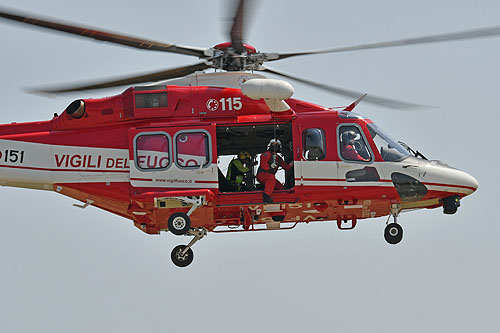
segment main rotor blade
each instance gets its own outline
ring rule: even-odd
[[[103,41],[141,49],[176,53],[185,55],[196,56],[200,58],[204,57],[204,53],[205,49],[201,48],[158,42],[136,37],[119,34],[111,32],[101,31],[92,28],[75,26],[60,22],[45,20],[39,18],[24,16],[23,14],[10,11],[10,12],[0,6],[0,18],[2,18],[45,28]]]
[[[280,76],[315,87],[326,91],[331,93],[356,99],[363,95],[364,93],[354,91],[336,87],[316,82],[303,79],[298,77],[292,76],[268,67],[261,67],[260,71],[271,73]],[[362,99],[364,100],[362,101],[388,108],[397,109],[418,109],[428,108],[428,106],[420,105],[376,96],[372,95],[368,95]]]
[[[500,26],[487,28],[479,29],[429,36],[405,39],[383,42],[367,44],[363,44],[354,46],[328,49],[312,51],[285,53],[278,54],[277,58],[270,59],[270,61],[297,56],[317,54],[351,51],[402,46],[420,44],[441,42],[491,37],[500,35]]]
[[[193,65],[174,68],[158,72],[137,75],[113,80],[83,84],[72,86],[63,86],[46,89],[34,89],[28,90],[33,93],[54,94],[78,91],[99,89],[147,82],[164,80],[182,77],[189,74],[212,67],[211,65],[201,62]]]
[[[233,22],[230,32],[231,42],[234,49],[238,54],[242,54],[244,52],[243,37],[243,30],[245,11],[245,0],[240,0],[238,5],[234,16],[232,20]]]

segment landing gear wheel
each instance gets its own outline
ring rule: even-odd
[[[174,248],[171,253],[171,259],[174,264],[179,267],[185,267],[192,263],[192,262],[194,258],[194,254],[190,247],[183,256],[182,253],[183,251],[186,247],[186,245],[179,245],[175,247]]]
[[[173,234],[178,235],[183,235],[187,233],[191,227],[191,222],[189,217],[187,214],[180,212],[176,212],[178,213],[174,213],[169,217],[168,222],[168,228]]]
[[[386,226],[384,234],[384,237],[387,242],[391,244],[397,244],[402,240],[403,234],[403,230],[401,226],[399,224],[395,223],[391,223]]]

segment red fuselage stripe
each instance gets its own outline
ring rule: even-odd
[[[477,189],[475,187],[471,187],[463,185],[446,184],[434,183],[423,183],[424,185],[431,186],[449,187],[462,188],[468,189],[474,191]]]
[[[476,189],[477,188],[463,185],[450,184],[434,183],[433,183],[423,183],[424,185],[431,186],[450,187],[459,188],[463,188],[475,191]],[[340,179],[320,178],[295,178],[295,181],[318,181],[339,182],[347,182],[347,180],[345,179]],[[392,182],[392,180],[382,179],[377,182],[390,183]]]
[[[295,181],[302,181],[300,180],[307,181],[327,181],[331,182],[334,181],[336,182],[341,181],[345,181],[345,179],[339,179],[321,178],[295,178]]]
[[[5,168],[24,169],[28,170],[47,171],[52,171],[73,172],[93,172],[114,173],[129,173],[129,170],[94,170],[88,169],[90,170],[82,169],[60,169],[46,168],[32,167],[20,166],[4,165],[0,165],[0,168]]]
[[[113,173],[129,173],[129,170],[111,170],[73,169],[62,169],[46,168],[32,167],[22,166],[4,165],[0,165],[0,168],[9,168],[30,170],[59,172],[90,172]],[[463,188],[475,191],[477,188],[468,186],[451,184],[432,183],[423,183],[424,185],[431,186],[449,187],[458,188]],[[295,181],[323,181],[334,182],[347,181],[344,179],[337,179],[315,178],[296,178]],[[211,181],[195,180],[195,183],[217,184],[219,181]],[[130,180],[145,181],[152,181],[152,179],[132,178]],[[391,180],[381,180],[378,182],[391,182]]]

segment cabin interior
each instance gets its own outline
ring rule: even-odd
[[[270,139],[277,139],[281,141],[282,145],[282,150],[281,154],[286,163],[293,161],[293,149],[292,126],[291,122],[286,123],[273,124],[237,125],[230,125],[218,126],[216,132],[217,142],[219,181],[219,190],[222,192],[235,192],[239,190],[235,188],[226,180],[229,164],[232,159],[236,158],[240,152],[245,151],[251,154],[253,166],[247,176],[246,183],[247,188],[242,191],[259,191],[263,190],[263,185],[258,182],[255,177],[260,163],[260,155],[267,150]],[[276,175],[277,179],[284,184],[286,189],[291,189],[294,185],[294,176],[293,169],[286,172],[280,169]]]

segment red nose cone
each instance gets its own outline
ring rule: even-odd
[[[219,44],[213,47],[216,49],[223,51],[227,51],[227,49],[233,44],[230,42],[226,42],[224,43]],[[244,43],[243,45],[245,49],[247,54],[249,54],[256,53],[256,49],[254,47]]]

